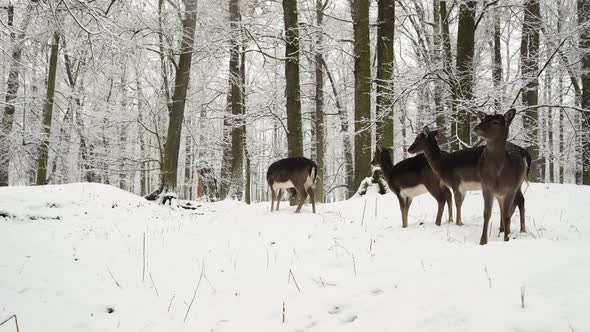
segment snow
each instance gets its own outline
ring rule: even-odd
[[[590,202],[589,186],[531,184],[526,190],[528,234],[515,233],[515,238],[506,243],[497,238],[498,218],[497,206],[492,217],[493,234],[488,245],[479,247],[483,205],[480,192],[469,193],[463,206],[464,226],[434,226],[435,201],[427,195],[418,196],[411,205],[408,229],[402,229],[397,199],[391,194],[380,196],[371,193],[348,201],[319,205],[315,216],[307,204],[299,215],[293,213],[295,208],[283,203],[280,212],[270,213],[270,202],[248,205],[233,201],[206,203],[193,211],[156,205],[118,189],[100,184],[74,184],[57,186],[0,188],[0,231],[0,322],[16,313],[22,331],[426,331],[589,331],[590,325],[587,304],[590,297],[590,227],[586,216]],[[0,332],[15,330],[11,321],[0,327]],[[518,217],[513,217],[512,232],[518,232]],[[281,322],[283,302],[285,306],[285,323]],[[520,298],[524,288],[524,309]],[[145,233],[145,274],[143,248]]]

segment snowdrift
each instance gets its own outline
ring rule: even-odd
[[[497,206],[492,217],[492,236],[487,246],[478,246],[482,223],[482,194],[470,193],[463,206],[464,226],[434,226],[435,204],[432,198],[423,194],[411,206],[408,229],[402,229],[398,204],[393,194],[380,196],[373,194],[343,202],[319,205],[315,216],[307,204],[300,215],[285,203],[280,211],[270,214],[270,203],[247,205],[231,201],[207,204],[194,211],[158,206],[116,188],[95,184],[75,184],[56,186],[0,188],[0,321],[16,313],[22,331],[433,331],[590,331],[588,308],[590,268],[590,230],[589,225],[590,187],[534,184],[525,190],[528,234],[518,234],[517,218],[513,218],[514,239],[505,243],[496,236],[499,218]],[[0,328],[0,332],[15,330],[11,321]]]

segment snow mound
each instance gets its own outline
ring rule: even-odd
[[[109,185],[93,183],[73,183],[75,184],[22,187],[8,187],[0,188],[0,217],[8,218],[14,220],[62,220],[67,217],[78,216],[103,217],[141,212],[147,215],[160,213],[164,208],[148,201],[141,197]]]

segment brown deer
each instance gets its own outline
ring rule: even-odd
[[[493,201],[495,197],[499,203],[501,214],[501,223],[504,229],[504,240],[508,242],[510,231],[510,214],[513,209],[514,198],[518,193],[530,167],[530,159],[525,158],[522,154],[508,147],[507,141],[510,125],[516,114],[516,109],[511,109],[502,115],[497,114],[489,115],[483,112],[478,112],[478,116],[481,122],[472,130],[486,141],[486,145],[479,159],[478,166],[482,181],[482,190],[484,201],[484,224],[480,244],[485,245],[488,241],[487,237],[489,220],[491,215]]]
[[[281,198],[284,191],[289,190],[292,194],[296,193],[299,200],[298,206],[295,212],[299,213],[308,194],[309,194],[312,205],[313,213],[316,213],[315,202],[315,193],[313,189],[313,185],[317,177],[317,164],[311,160],[304,157],[291,157],[279,160],[271,164],[267,172],[267,181],[270,187],[272,195],[271,208],[271,212],[274,211],[274,203],[276,199],[276,210],[278,211]]]
[[[428,192],[438,201],[438,209],[435,224],[440,227],[445,202],[447,202],[449,215],[449,222],[452,222],[452,210],[451,201],[452,197],[451,193],[447,187],[443,185],[440,179],[431,169],[423,155],[408,158],[394,165],[393,162],[393,152],[391,148],[384,148],[378,144],[371,165],[380,167],[383,172],[386,181],[390,189],[394,192],[398,199],[402,216],[402,228],[408,227],[408,212],[413,199],[415,197]]]
[[[423,152],[429,164],[433,170],[441,179],[444,183],[452,189],[454,195],[456,211],[456,225],[462,225],[462,218],[461,210],[466,191],[482,190],[481,178],[479,170],[479,160],[484,150],[484,146],[470,148],[450,153],[441,150],[436,139],[439,130],[430,130],[427,126],[423,128],[422,133],[418,134],[413,143],[408,150],[411,153],[419,153]],[[514,206],[519,206],[520,216],[521,231],[525,232],[525,202],[524,197],[519,188],[514,198]],[[522,155],[530,165],[531,157],[527,150],[511,143],[507,143],[505,147],[514,153]],[[500,224],[500,231],[503,231],[503,224]],[[511,217],[515,210],[510,210]]]

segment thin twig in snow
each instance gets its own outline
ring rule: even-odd
[[[362,216],[361,227],[364,223],[365,213],[367,203],[367,199],[369,198],[365,198],[363,212]]]
[[[168,311],[169,312],[173,301],[175,297],[175,292],[171,298],[168,308],[167,312]]]
[[[357,276],[356,265],[356,263],[354,255],[338,242],[339,241],[334,240],[336,246],[340,247],[351,257],[353,264],[353,268],[355,276]]]
[[[108,272],[111,277],[117,286],[122,289],[121,285],[117,282],[117,281],[108,267],[107,268]]]
[[[203,260],[201,273],[196,287],[192,298],[184,318],[184,322],[186,322],[188,315],[196,297],[197,292],[199,288],[200,284],[204,274],[204,262]]]
[[[145,250],[146,246],[145,245],[146,241],[145,236],[145,231],[143,234],[143,263],[142,278],[142,282],[146,281],[145,280],[145,275],[146,259]]]
[[[288,284],[291,278],[292,277],[294,281],[294,283],[299,292],[301,293],[300,287],[299,287],[294,275],[291,269],[289,271],[289,275],[288,282]]]
[[[487,266],[484,266],[484,270],[486,274],[487,278],[489,282],[489,286],[491,290],[492,287],[492,281],[487,269]]]
[[[14,319],[15,323],[16,329],[17,332],[21,332],[20,331],[18,323],[18,320],[16,314],[15,314],[4,320],[5,321],[0,322],[0,326],[4,325],[7,322],[12,319]]]
[[[149,276],[151,281],[157,296],[159,297],[159,294],[157,288],[153,279],[152,276],[151,272],[150,271]]]
[[[524,310],[525,304],[525,286],[523,286],[525,285],[521,286],[521,306]]]

